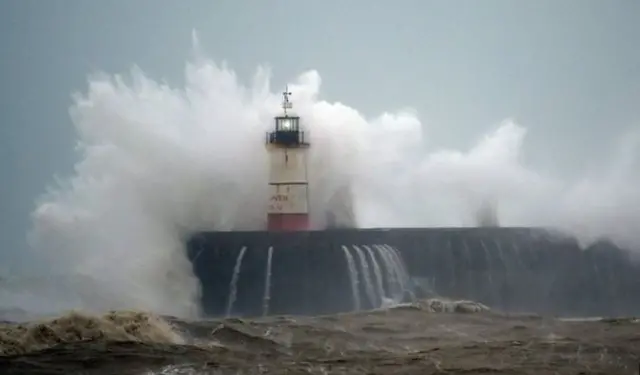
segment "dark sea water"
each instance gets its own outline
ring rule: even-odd
[[[364,312],[314,317],[281,316],[252,319],[229,318],[189,321],[137,312],[115,312],[102,316],[72,313],[50,320],[18,324],[7,322],[0,325],[0,374],[278,374],[627,374],[637,374],[640,354],[640,320],[632,318],[567,320],[531,315],[506,315],[494,312],[479,304],[427,299],[416,303]]]

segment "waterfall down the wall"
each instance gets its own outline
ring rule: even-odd
[[[422,229],[350,230],[346,229],[296,233],[236,232],[202,234],[190,243],[191,254],[200,254],[192,264],[203,285],[203,305],[206,313],[212,315],[250,315],[277,314],[324,314],[376,308],[413,300],[417,297],[442,297],[478,301],[492,308],[507,311],[579,316],[588,315],[608,316],[640,314],[640,299],[636,298],[640,290],[640,265],[631,259],[631,253],[608,242],[599,242],[584,250],[574,238],[560,236],[543,230],[492,227],[457,229],[439,228]],[[232,310],[224,310],[232,300]]]

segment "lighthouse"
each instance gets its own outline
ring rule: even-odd
[[[310,146],[300,125],[300,118],[290,113],[292,109],[292,102],[288,99],[291,95],[287,88],[283,93],[282,115],[275,117],[274,129],[266,134],[266,144],[270,163],[269,172],[269,195],[267,229],[271,231],[300,231],[309,230],[310,226],[309,215],[309,196],[307,163],[308,151]]]

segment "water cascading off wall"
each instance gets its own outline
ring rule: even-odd
[[[422,229],[361,230],[351,229],[293,233],[246,232],[206,233],[195,237],[188,245],[195,273],[201,281],[203,309],[207,315],[223,316],[227,315],[248,316],[291,314],[315,315],[364,310],[424,297],[439,297],[473,300],[503,311],[579,316],[610,316],[640,314],[640,268],[629,252],[604,241],[583,249],[575,239],[538,229],[518,228],[428,228]]]
[[[235,257],[226,295],[217,295],[217,302],[204,306],[208,314],[219,315],[219,306],[226,305],[225,316],[250,316],[280,314],[312,314],[364,310],[401,302],[408,295],[413,295],[406,287],[409,283],[409,276],[397,250],[390,245],[340,245],[342,264],[332,263],[330,268],[323,269],[319,267],[307,268],[311,273],[300,274],[295,267],[278,267],[273,264],[279,260],[278,249],[271,245],[265,250],[266,258],[257,261],[255,257],[261,249],[253,251],[245,245],[237,251],[231,251],[231,257]],[[304,292],[294,286],[301,282],[311,295],[300,296]],[[261,289],[259,283],[261,262],[264,269],[264,283]],[[334,251],[324,253],[326,258],[333,258]],[[325,296],[317,295],[320,289],[325,289]],[[317,311],[320,304],[325,305],[324,311]],[[244,261],[248,250],[251,260]],[[255,292],[262,289],[262,297]],[[274,267],[277,276],[274,281]],[[257,310],[258,302],[262,303]],[[317,302],[311,304],[312,299]]]

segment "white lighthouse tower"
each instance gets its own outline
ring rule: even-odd
[[[300,118],[287,112],[292,109],[292,104],[289,98],[288,86],[283,95],[283,101],[282,105],[284,112],[281,116],[275,117],[275,129],[267,134],[266,143],[269,155],[270,163],[269,185],[270,193],[268,209],[268,224],[267,229],[271,231],[302,231],[310,229],[309,212],[307,158],[307,153],[310,145],[305,138],[305,133],[300,127]]]

